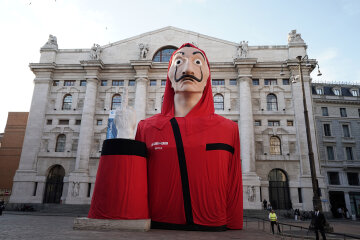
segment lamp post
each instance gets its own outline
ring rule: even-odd
[[[307,138],[308,152],[310,167],[311,178],[312,182],[313,194],[313,205],[314,209],[316,208],[322,211],[322,206],[320,198],[318,182],[317,178],[316,173],[315,163],[311,137],[310,126],[306,99],[304,86],[302,70],[302,65],[303,60],[308,58],[307,54],[304,57],[300,56],[297,57],[299,69],[299,76],[302,89],[303,103],[305,121],[305,125]],[[318,70],[318,76],[321,76],[320,70]],[[307,60],[307,65],[309,64]]]

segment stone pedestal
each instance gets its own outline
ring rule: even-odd
[[[90,230],[109,231],[113,230],[118,231],[137,231],[142,232],[149,231],[150,229],[151,221],[150,219],[128,220],[123,220],[101,219],[92,219],[84,217],[80,218],[75,218],[73,228],[76,230]]]
[[[260,198],[260,188],[261,184],[260,179],[255,172],[251,172],[247,173],[243,173],[242,178],[243,176],[243,208],[246,209],[261,209],[262,207],[262,201]]]

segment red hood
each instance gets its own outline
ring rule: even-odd
[[[211,76],[209,62],[204,51],[189,43],[185,43],[173,53],[170,59],[168,67],[168,72],[171,65],[172,59],[175,53],[186,46],[190,46],[201,51],[204,55],[206,59],[209,70],[209,76],[201,99],[195,106],[184,118],[199,116],[209,116],[214,114],[214,106],[212,93],[211,82]],[[174,117],[174,91],[171,86],[171,82],[167,73],[167,79],[162,107],[161,114],[168,117]]]

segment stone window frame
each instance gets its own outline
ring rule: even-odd
[[[128,82],[128,86],[135,86],[136,82],[135,80],[129,80]]]
[[[101,86],[107,86],[107,82],[109,81],[106,80],[101,80],[100,85]]]
[[[63,86],[69,87],[70,86],[75,86],[75,80],[65,80]]]
[[[254,120],[254,126],[261,126],[261,120]]]
[[[278,111],[278,102],[276,94],[273,93],[269,93],[266,97],[267,107],[267,111]],[[270,98],[271,97],[273,98]]]
[[[328,181],[329,185],[341,185],[340,175],[339,172],[333,171],[328,171],[327,174]],[[334,176],[331,176],[332,175]]]
[[[348,185],[353,186],[358,186],[360,185],[359,174],[358,172],[346,172],[347,177]],[[351,184],[349,183],[353,181],[350,181],[349,174],[350,176],[350,174],[354,174],[355,175],[356,173],[357,177],[357,184]]]
[[[64,134],[59,134],[56,139],[55,152],[65,152],[66,140],[66,135]]]
[[[321,112],[322,116],[329,116],[329,114],[328,107],[321,107]]]
[[[99,126],[101,126],[103,122],[103,120],[101,119],[97,119],[96,121],[96,125]]]
[[[232,86],[236,86],[237,84],[237,79],[229,79],[229,85]]]
[[[326,152],[325,150],[326,154],[326,159],[329,161],[335,161],[336,159],[336,154],[335,152],[336,148],[332,145],[327,145],[326,147],[325,145]],[[333,157],[333,159],[330,159],[329,154],[328,148],[331,148]]]
[[[332,135],[331,124],[329,123],[325,123],[321,124],[324,126],[322,128],[323,132],[323,136],[327,137],[331,137]],[[329,128],[327,129],[325,129],[325,125],[329,126]],[[329,134],[326,133],[328,132]]]
[[[350,124],[346,123],[343,123],[342,125],[341,123],[342,131],[343,134],[342,134],[344,138],[348,138],[352,137],[351,132],[351,128]],[[348,129],[347,130],[346,135],[344,129],[344,128],[346,125]]]
[[[112,80],[112,86],[118,87],[119,86],[124,86],[124,80]]]
[[[278,80],[276,79],[264,79],[264,85],[267,86],[274,85],[272,86],[278,85]]]
[[[69,125],[69,119],[59,119],[58,124],[59,125]]]
[[[280,121],[278,120],[268,120],[268,126],[272,127],[276,127],[280,126]]]
[[[344,146],[345,159],[348,161],[352,161],[356,160],[354,158],[354,154],[353,147],[351,146]]]
[[[70,94],[65,94],[63,98],[62,105],[62,110],[71,110],[72,104],[72,95]]]
[[[294,120],[287,120],[287,126],[294,126]]]
[[[151,79],[153,80],[149,80],[149,86],[157,86],[157,80]]]
[[[282,85],[290,85],[290,79],[282,79]]]
[[[211,85],[214,86],[224,86],[225,84],[225,80],[223,79],[212,79]]]
[[[347,113],[346,108],[340,108],[339,112],[340,110],[340,116],[343,117],[347,117]]]
[[[122,100],[122,96],[119,94],[114,94],[112,97],[111,106],[111,110],[115,110],[117,106],[121,106]],[[119,98],[120,100],[118,101],[114,98],[116,97],[121,97]]]
[[[60,81],[58,80],[53,80],[52,85],[53,86],[60,86]]]
[[[217,110],[224,110],[224,96],[222,94],[218,93],[216,94],[215,94],[213,98],[214,100],[214,109]]]
[[[86,80],[80,80],[80,86],[86,86],[87,82]]]
[[[279,136],[273,135],[271,135],[269,141],[269,149],[270,155],[282,155],[281,140]]]
[[[168,80],[161,80],[161,86],[166,86],[166,81]]]
[[[260,80],[258,79],[252,79],[252,85],[255,86],[259,86],[260,84]]]
[[[164,46],[157,50],[153,56],[152,61],[155,62],[160,62],[158,63],[165,62],[169,62],[170,59],[172,55],[177,49],[177,47],[169,45],[168,46]]]

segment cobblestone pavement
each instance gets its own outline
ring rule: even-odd
[[[257,223],[249,223],[247,229],[243,230],[236,230],[221,232],[200,232],[184,231],[162,230],[151,230],[148,232],[122,232],[118,231],[104,232],[94,231],[74,230],[72,229],[74,217],[62,216],[49,216],[27,215],[22,215],[7,213],[5,212],[0,218],[0,239],[31,239],[40,240],[44,239],[48,240],[63,239],[77,239],[75,240],[86,239],[90,240],[93,239],[99,240],[104,239],[145,239],[149,240],[156,239],[173,239],[177,240],[184,239],[188,240],[195,239],[202,239],[206,240],[219,239],[250,239],[254,240],[267,239],[280,239],[279,235],[273,235],[257,229]]]

